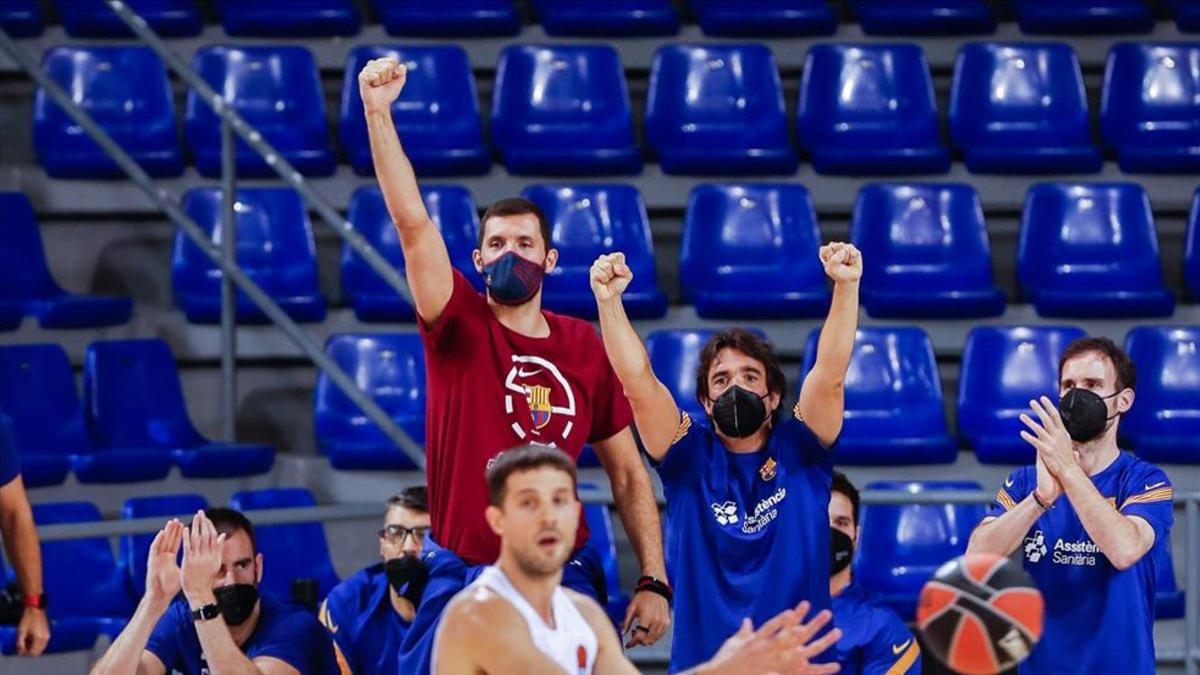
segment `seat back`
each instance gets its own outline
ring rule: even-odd
[[[425,37],[439,36],[469,37],[473,38],[486,35],[508,35],[518,33],[522,24],[513,0],[456,0],[450,3],[432,3],[427,0],[373,0],[373,5],[382,23],[390,35],[399,35]]]
[[[42,15],[39,9],[39,3],[34,0],[10,0],[0,4],[0,26],[13,38],[35,37],[41,34],[44,28]]]
[[[855,17],[866,34],[873,35],[906,35],[992,32],[995,28],[995,19],[987,0],[904,0],[900,3],[893,0],[853,0],[852,5]]]
[[[168,449],[192,447],[208,443],[192,424],[187,412],[175,360],[167,343],[160,339],[94,341],[87,349],[84,366],[84,403],[87,422],[97,443],[105,447],[142,448],[164,448]]]
[[[1120,43],[1109,51],[1101,99],[1100,118],[1101,134],[1106,144],[1119,150],[1129,146],[1167,150],[1189,148],[1194,155],[1200,145],[1200,46],[1186,43]]]
[[[589,542],[598,550],[603,565],[607,589],[610,601],[622,593],[622,588],[620,583],[619,564],[612,520],[606,504],[583,504],[583,514],[589,533]]]
[[[126,589],[123,576],[119,570],[109,541],[106,536],[41,542],[42,571],[45,593],[54,600],[48,609],[51,618],[79,616],[84,617],[127,617],[133,612],[134,603]],[[97,522],[102,520],[99,509],[90,502],[77,501],[33,504],[34,522],[39,526],[59,524]]]
[[[1125,342],[1125,348],[1135,366],[1137,377],[1136,399],[1132,408],[1121,420],[1120,432],[1134,439],[1147,435],[1171,436],[1192,440],[1192,462],[1200,463],[1200,326],[1141,326],[1130,331]]]
[[[423,347],[417,333],[395,334],[333,334],[326,343],[325,352],[353,378],[358,387],[373,400],[418,443],[423,443],[425,438],[426,378]],[[325,441],[368,444],[390,444],[390,440],[329,378],[324,370],[319,370],[314,394],[316,436],[319,444]]]
[[[736,3],[731,3],[724,0],[689,0],[688,4],[706,36],[788,36],[830,34],[836,29],[837,16],[825,0],[742,0]]]
[[[82,454],[92,450],[92,442],[87,431],[71,365],[65,351],[56,343],[0,346],[0,407],[11,417],[14,438],[23,453]]]
[[[31,204],[26,196],[19,192],[0,192],[0,238],[5,243],[0,248],[0,299],[11,302],[20,302],[58,297],[63,292],[51,275],[46,261],[38,223]]]
[[[141,497],[132,497],[125,500],[121,513],[121,519],[126,520],[159,516],[175,516],[187,526],[191,521],[190,516],[200,510],[208,508],[208,503],[204,496],[197,494],[178,494]],[[119,541],[119,566],[125,570],[127,582],[133,596],[139,598],[144,594],[149,550],[155,536],[154,532],[145,534],[123,535]]]
[[[103,0],[51,0],[66,32],[73,37],[133,37],[134,33]],[[197,36],[203,29],[203,17],[195,0],[127,0],[128,7],[148,24],[150,28],[163,37]]]
[[[1185,284],[1194,302],[1200,302],[1200,188],[1193,195],[1185,242],[1183,273]]]
[[[255,526],[255,540],[257,551],[263,555],[264,567],[261,589],[265,592],[284,599],[293,597],[293,581],[300,579],[313,579],[317,582],[318,598],[324,598],[339,581],[330,558],[329,549],[322,524],[318,522],[306,522]],[[312,507],[317,505],[311,493],[305,488],[273,488],[237,492],[231,497],[230,507],[244,512],[253,523],[253,511],[265,509],[296,508]]]
[[[567,3],[550,0],[531,0],[544,31],[549,35],[639,36],[656,35],[673,35],[678,32],[680,22],[678,13],[670,0],[577,0]]]
[[[699,363],[699,356],[703,347],[717,331],[710,329],[655,330],[646,337],[646,346],[655,375],[671,392],[679,409],[688,413],[694,422],[707,423],[707,414],[696,398],[696,374]]]
[[[226,34],[233,36],[349,36],[358,33],[362,17],[360,12],[353,0],[305,0],[299,3],[289,2],[285,0],[258,0],[254,2],[243,2],[239,0],[214,0],[213,4]]]

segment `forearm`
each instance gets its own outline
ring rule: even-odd
[[[404,152],[389,110],[379,112],[365,112],[373,165],[390,215],[402,233],[407,227],[421,227],[429,221],[412,165]]]
[[[841,281],[835,282],[829,314],[822,328],[816,356],[815,367],[839,375],[839,380],[843,379],[849,364],[853,349],[859,314],[859,281]]]
[[[16,500],[10,512],[4,514],[0,527],[7,556],[13,567],[22,592],[27,595],[41,594],[44,589],[43,585],[40,547],[35,524],[27,500]]]
[[[1021,544],[1031,528],[1043,512],[1042,507],[1037,504],[1032,493],[1012,509],[995,519],[976,528],[972,534],[967,547],[967,553],[988,553],[1007,557]]]
[[[1067,498],[1076,512],[1086,532],[1115,567],[1125,570],[1138,561],[1145,552],[1141,545],[1138,527],[1105,499],[1082,469],[1076,465],[1068,468],[1059,478]]]
[[[222,616],[213,619],[196,623],[197,634],[212,675],[260,675],[260,671],[254,664],[241,650],[234,641],[228,627]]]
[[[652,370],[647,350],[626,314],[622,300],[618,297],[606,300],[598,300],[598,311],[603,343],[609,360],[627,395],[632,399],[640,395],[646,395],[657,386],[657,381]]]
[[[640,464],[620,470],[610,480],[619,516],[641,566],[642,574],[666,580],[663,550],[661,521],[651,481],[647,473]]]
[[[169,601],[156,601],[143,597],[129,622],[102,657],[93,667],[91,671],[92,675],[125,675],[138,672],[142,657],[149,639],[157,623],[169,605]]]

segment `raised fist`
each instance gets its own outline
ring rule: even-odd
[[[860,252],[854,245],[840,242],[834,242],[819,248],[819,258],[826,274],[835,282],[856,282],[860,280],[862,275],[862,256]]]
[[[625,255],[619,252],[599,256],[594,263],[590,271],[590,283],[597,300],[604,301],[619,297],[627,288],[633,277],[632,271],[625,263]]]
[[[407,68],[393,58],[381,58],[369,61],[359,74],[358,81],[365,112],[377,112],[390,110],[390,106],[398,97],[406,81]]]

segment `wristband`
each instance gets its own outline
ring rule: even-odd
[[[27,594],[23,596],[23,605],[25,608],[47,610],[48,604],[46,593],[40,593],[38,594]]]
[[[645,591],[659,595],[667,600],[668,604],[673,603],[673,592],[668,583],[652,576],[644,576],[638,579],[635,589],[635,593]]]
[[[1030,493],[1032,497],[1035,502],[1043,511],[1051,509],[1053,505],[1048,505],[1042,502],[1037,493],[1036,489]]]

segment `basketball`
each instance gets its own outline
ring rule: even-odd
[[[973,554],[957,558],[942,565],[922,590],[917,607],[917,625],[928,649],[940,661],[954,671],[970,675],[997,673],[1016,666],[1028,656],[1041,637],[1044,614],[1043,598],[1029,574],[1006,558],[988,554]]]

